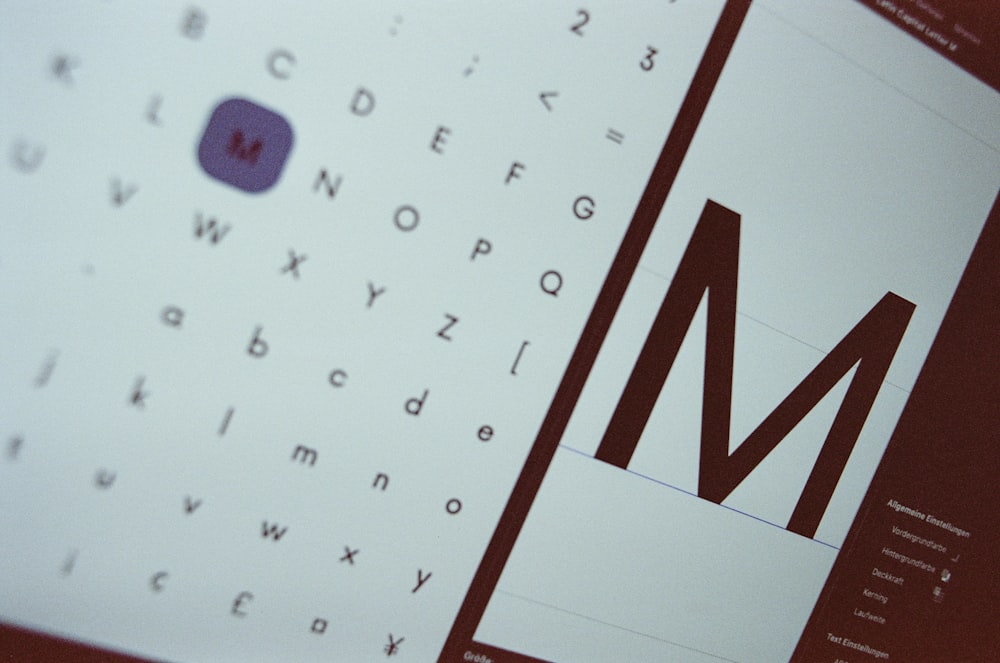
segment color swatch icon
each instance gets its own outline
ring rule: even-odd
[[[204,171],[212,177],[249,193],[259,193],[270,189],[278,180],[286,162],[294,141],[292,127],[283,116],[246,99],[230,98],[219,103],[212,112],[198,147],[198,160]]]

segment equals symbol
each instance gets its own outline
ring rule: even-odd
[[[605,137],[618,144],[622,143],[624,138],[624,134],[616,130],[609,128]]]

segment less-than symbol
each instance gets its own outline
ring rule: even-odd
[[[475,66],[479,61],[478,55],[474,55],[472,58],[472,64],[467,67],[463,72],[463,76],[467,77],[473,73]]]
[[[539,98],[548,111],[552,112],[553,108],[552,105],[549,103],[548,98],[558,96],[559,93],[555,91],[549,92],[542,92],[539,94]]]
[[[164,588],[164,582],[169,575],[166,571],[162,571],[154,574],[151,578],[150,583],[153,591],[158,592],[162,591]]]
[[[393,636],[390,632],[388,635],[389,643],[383,647],[387,657],[397,654],[399,649],[400,644],[406,639],[401,637],[396,641]]]
[[[615,129],[609,128],[605,137],[618,144],[622,143],[625,135]]]
[[[79,65],[79,60],[68,55],[60,54],[55,57],[52,62],[52,71],[55,77],[64,83],[68,85],[73,83],[72,70]]]

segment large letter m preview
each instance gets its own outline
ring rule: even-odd
[[[700,457],[698,475],[698,497],[720,504],[856,364],[856,371],[790,519],[787,530],[813,538],[911,318],[916,305],[888,291],[852,329],[732,453],[729,449],[736,314],[740,215],[708,199],[594,458],[625,469],[628,465],[706,290],[708,294]]]

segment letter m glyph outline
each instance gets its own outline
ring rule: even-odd
[[[787,530],[813,538],[865,422],[916,306],[889,291],[849,332],[733,452],[729,453],[740,221],[740,215],[708,199],[594,458],[626,469],[706,290],[708,295],[698,497],[720,504],[856,364],[856,371],[790,519]]]

